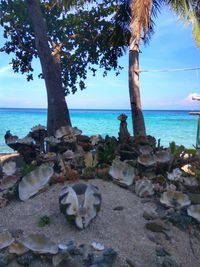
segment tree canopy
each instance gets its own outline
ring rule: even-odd
[[[94,0],[92,4],[83,4],[82,1],[76,1],[76,7],[66,6],[63,8],[62,1],[41,0],[40,3],[44,18],[46,19],[49,44],[53,55],[61,65],[63,86],[66,94],[70,92],[74,93],[78,88],[85,89],[85,80],[89,70],[94,76],[98,66],[104,70],[103,74],[106,75],[109,70],[114,69],[117,75],[121,68],[118,63],[118,58],[123,55],[125,47],[128,43],[129,39],[128,30],[124,35],[123,31],[123,38],[119,38],[119,32],[122,31],[121,22],[115,17],[121,7],[116,0],[99,2]],[[31,81],[34,77],[32,59],[38,57],[38,53],[35,44],[34,32],[29,18],[26,4],[21,0],[3,0],[0,4],[0,12],[1,16],[0,23],[4,30],[4,35],[6,42],[0,51],[8,54],[13,53],[12,65],[14,72],[20,72],[27,75],[27,80]],[[42,78],[42,73],[38,75]],[[61,4],[56,4],[58,2]]]

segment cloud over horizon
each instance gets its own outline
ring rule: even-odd
[[[191,99],[194,97],[198,97],[200,94],[196,93],[192,93],[190,94],[186,97],[180,101],[180,104],[187,107],[193,107],[191,106],[195,107],[199,106],[200,108],[200,103],[197,101]]]

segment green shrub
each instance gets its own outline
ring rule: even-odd
[[[98,150],[98,163],[101,164],[111,164],[114,159],[116,156],[116,143],[110,138],[104,145],[104,146],[99,147]]]
[[[38,221],[38,225],[39,227],[43,227],[50,224],[51,222],[51,220],[49,216],[45,215],[41,217],[40,217]]]
[[[22,176],[24,176],[28,174],[29,173],[34,170],[35,166],[34,166],[31,164],[24,164],[21,168],[21,172]]]

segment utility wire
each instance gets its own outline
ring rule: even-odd
[[[189,71],[200,70],[200,67],[195,67],[197,68],[187,68],[173,69],[167,69],[153,70],[139,70],[140,74],[142,72],[169,72],[184,71]]]

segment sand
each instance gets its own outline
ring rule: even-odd
[[[102,243],[107,247],[111,247],[119,253],[119,258],[118,260],[119,266],[129,266],[125,263],[127,257],[132,257],[137,266],[143,267],[150,266],[155,266],[155,260],[156,256],[155,251],[157,245],[148,238],[149,233],[144,227],[146,222],[143,216],[143,211],[151,208],[155,208],[155,204],[152,202],[143,203],[144,201],[133,193],[110,182],[103,181],[98,179],[89,182],[99,187],[102,194],[102,206],[97,218],[91,224],[86,230],[79,230],[75,227],[67,222],[63,214],[59,212],[58,197],[59,191],[64,186],[59,184],[49,187],[46,191],[39,194],[25,202],[16,201],[12,201],[9,205],[4,208],[0,209],[0,231],[4,229],[15,230],[23,230],[25,235],[35,232],[40,233],[44,233],[51,239],[57,243],[65,241],[72,240],[79,244],[84,243],[90,244],[93,240]],[[196,236],[190,240],[187,232],[182,232],[178,229],[171,226],[171,232],[172,238],[169,242],[161,232],[160,236],[161,242],[168,250],[177,262],[181,264],[185,267],[200,267],[200,243]],[[44,215],[48,215],[51,219],[51,224],[41,228],[38,225],[38,219]],[[113,210],[118,206],[123,206],[124,210]]]

